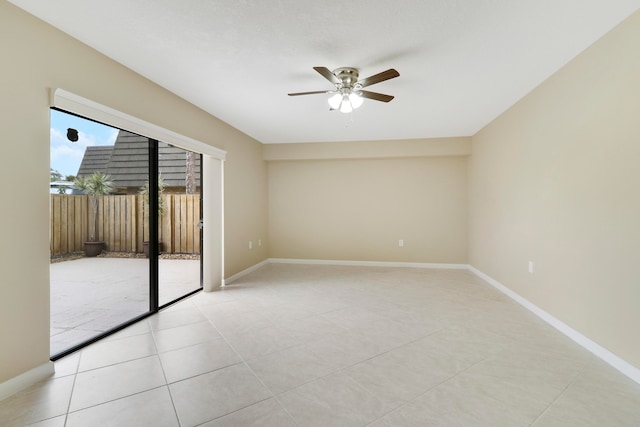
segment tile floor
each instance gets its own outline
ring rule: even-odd
[[[640,387],[467,271],[291,265],[268,265],[218,292],[195,296],[86,349],[56,362],[56,376],[0,402],[0,425],[5,426],[334,426],[615,426],[640,426]]]

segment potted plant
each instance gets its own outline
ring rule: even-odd
[[[165,210],[165,201],[162,195],[165,189],[166,185],[164,181],[160,175],[158,178],[158,222],[160,223],[161,218]],[[139,194],[144,196],[144,204],[146,209],[149,210],[149,181],[147,180],[144,185],[140,187]],[[143,241],[143,251],[146,257],[149,257],[149,241]],[[158,250],[161,251],[162,249],[162,241],[158,240]]]
[[[92,219],[90,222],[89,235],[89,240],[84,243],[85,256],[94,257],[101,253],[104,245],[104,241],[96,241],[97,217],[98,197],[110,194],[114,191],[114,187],[110,177],[99,172],[95,172],[94,174],[86,177],[76,177],[74,180],[74,188],[82,190],[85,195],[88,195],[91,207]]]

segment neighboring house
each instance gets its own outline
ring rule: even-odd
[[[92,146],[87,148],[77,174],[80,177],[85,177],[97,172],[109,175],[114,183],[118,193],[125,194],[133,194],[138,193],[141,187],[147,182],[148,158],[148,139],[128,131],[120,130],[114,145],[110,146]],[[160,175],[165,184],[165,193],[184,193],[187,167],[187,151],[159,141],[159,169]],[[200,156],[196,154],[195,161],[196,170],[195,177],[197,192],[200,187]]]
[[[82,191],[74,188],[74,183],[69,181],[50,181],[50,194],[82,194]],[[64,189],[64,193],[63,193],[61,189]]]

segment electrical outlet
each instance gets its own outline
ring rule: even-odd
[[[251,241],[249,241],[249,249],[252,249],[253,245],[253,242]]]
[[[399,247],[404,247],[404,240],[402,239],[398,241]]]
[[[258,241],[258,246],[261,246],[262,245],[262,241],[260,238]]]
[[[534,267],[533,261],[529,261],[528,264],[528,271],[531,275],[532,273],[533,275]]]

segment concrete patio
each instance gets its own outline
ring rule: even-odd
[[[110,329],[148,311],[149,307],[149,263],[147,259],[137,258],[82,258],[73,260],[55,263],[50,265],[51,301],[51,354],[56,354],[72,346]],[[161,305],[189,292],[198,289],[200,285],[200,260],[159,259],[159,300]]]

